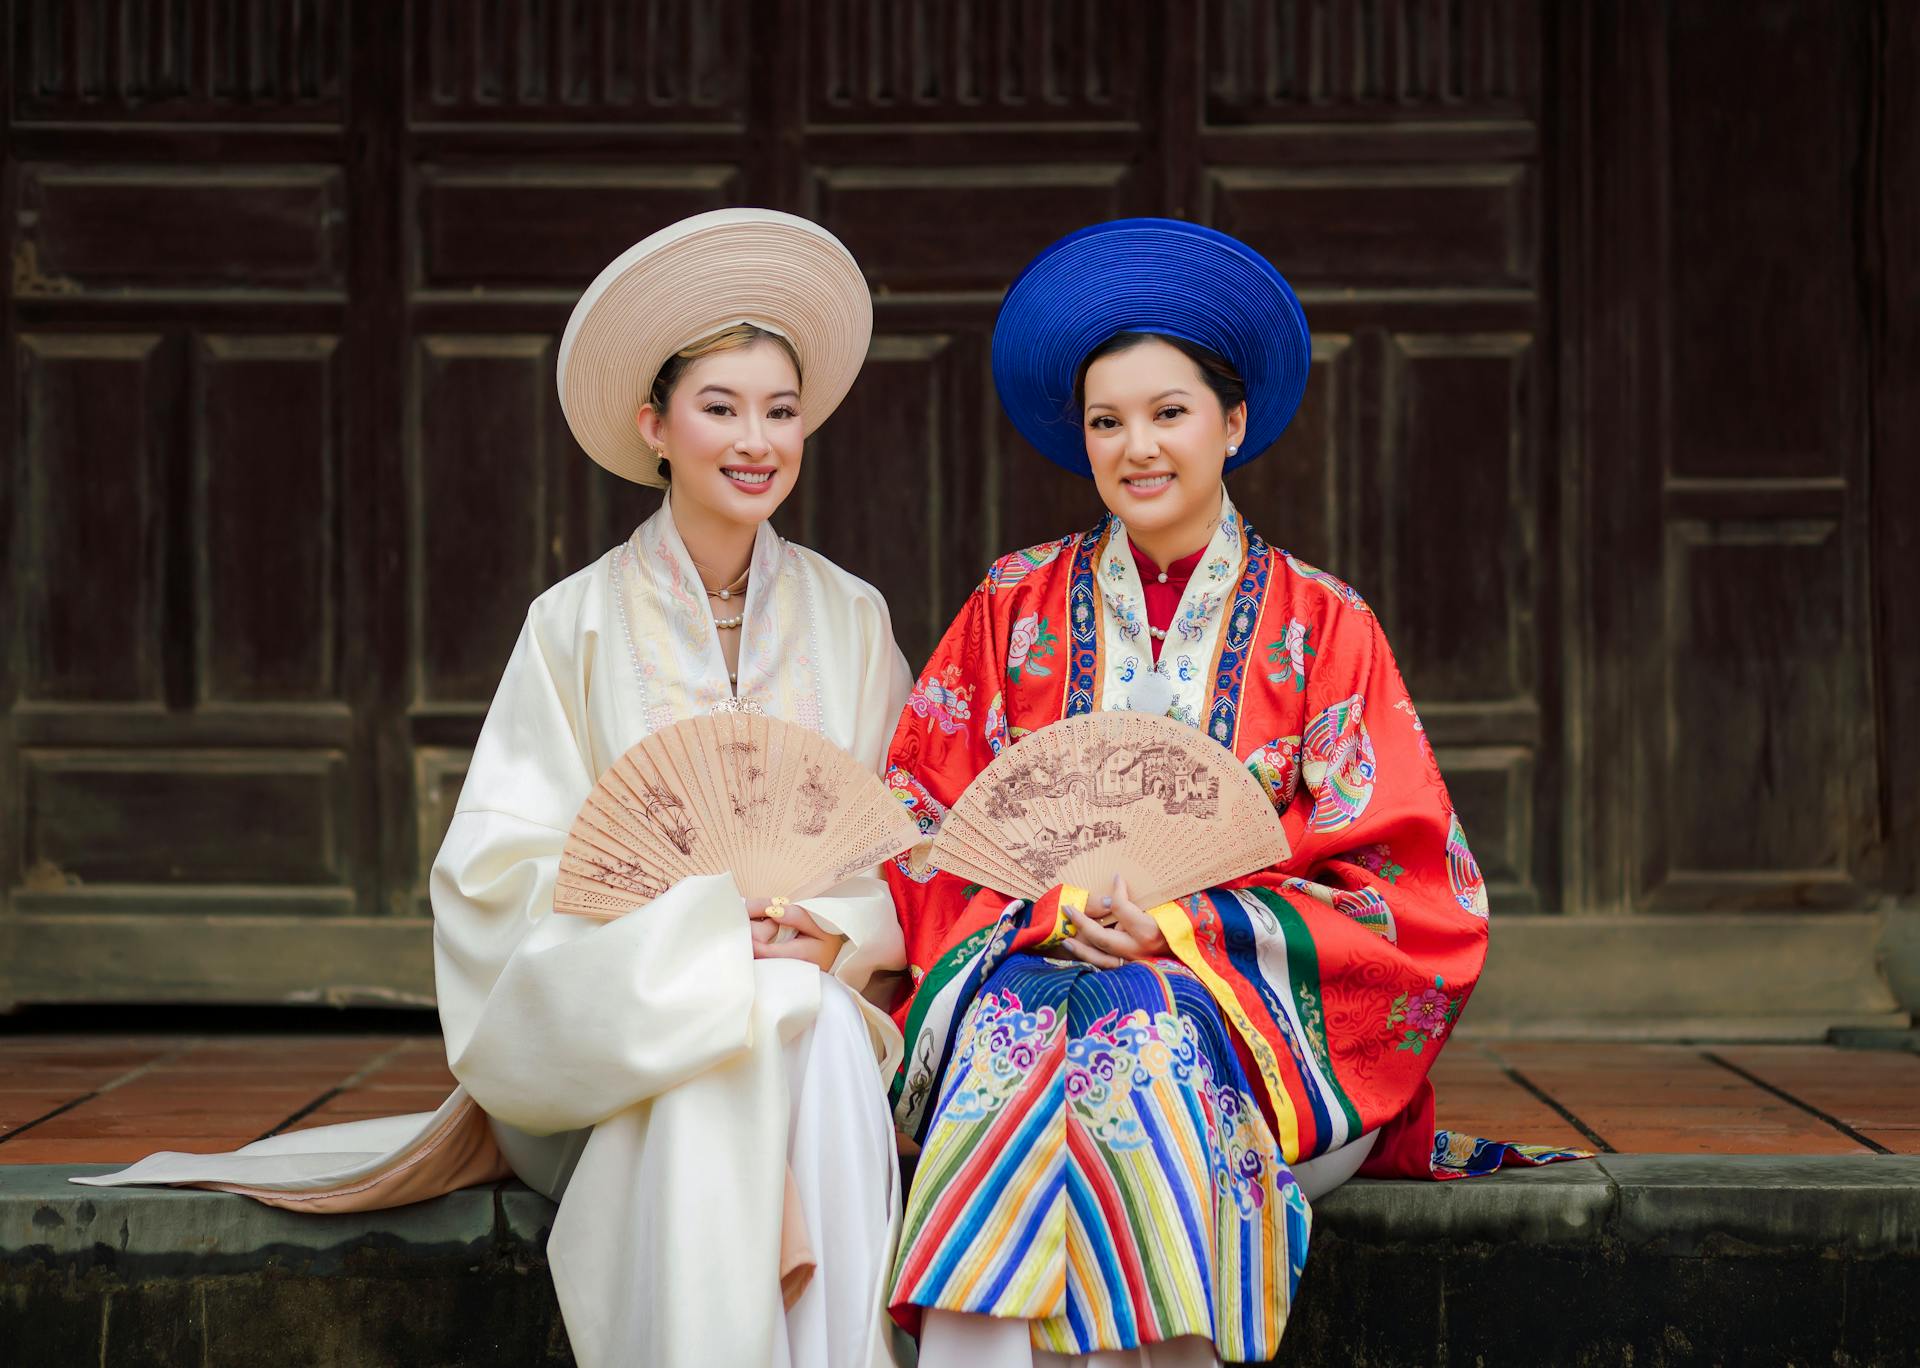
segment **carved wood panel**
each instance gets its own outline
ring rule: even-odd
[[[898,4],[873,4],[866,0],[808,0],[801,8],[810,47],[806,115],[810,123],[873,123],[892,118],[958,123],[1137,122],[1151,77],[1142,60],[1147,50],[1147,0],[907,0]]]
[[[1528,0],[1376,0],[1364,4],[1330,0],[1206,0],[1203,26],[1207,120],[1223,124],[1305,117],[1369,117],[1391,108],[1424,117],[1469,118],[1491,111],[1523,111],[1540,84],[1539,13]]]
[[[166,124],[216,116],[220,120],[322,123],[339,120],[349,25],[347,0],[18,0],[10,7],[14,37],[15,116],[23,120],[131,120]]]
[[[736,123],[742,120],[750,39],[747,0],[654,0],[640,5],[624,0],[417,0],[408,6],[412,117],[417,121],[558,120],[611,123],[619,120]]]

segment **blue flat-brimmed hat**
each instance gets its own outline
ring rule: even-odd
[[[1091,351],[1119,331],[1156,332],[1195,342],[1225,357],[1246,383],[1248,409],[1246,434],[1225,467],[1228,471],[1261,455],[1283,432],[1301,403],[1310,366],[1310,335],[1303,310],[1283,275],[1259,253],[1227,234],[1189,222],[1159,218],[1131,218],[1095,225],[1065,236],[1039,253],[1010,286],[996,321],[992,347],[992,371],[1002,405],[1017,429],[1046,457],[1074,473],[1090,477],[1081,419],[1074,402],[1075,371]]]

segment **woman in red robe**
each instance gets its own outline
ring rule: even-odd
[[[1300,403],[1311,349],[1304,317],[1284,278],[1244,243],[1193,224],[1139,218],[1095,226],[1048,247],[1011,287],[995,329],[994,378],[1010,418],[1043,455],[1093,480],[1107,512],[1088,530],[1002,557],[974,592],[923,670],[890,748],[889,780],[931,836],[949,806],[1005,746],[1061,717],[1132,707],[1197,727],[1247,765],[1280,810],[1291,853],[1274,867],[1156,909],[1137,908],[1124,889],[1057,888],[1030,904],[902,859],[889,874],[905,931],[914,992],[900,1013],[908,1049],[893,1091],[897,1123],[922,1150],[895,1270],[895,1316],[923,1328],[922,1365],[1046,1362],[1053,1355],[1139,1350],[1156,1365],[1268,1359],[1275,1353],[1306,1252],[1311,1199],[1350,1175],[1453,1177],[1570,1155],[1436,1133],[1429,1071],[1481,971],[1487,935],[1485,888],[1378,620],[1352,588],[1268,543],[1226,496],[1221,475],[1269,448]]]

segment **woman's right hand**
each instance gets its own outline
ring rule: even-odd
[[[746,900],[751,935],[753,939],[752,952],[755,959],[798,959],[812,963],[823,972],[831,972],[845,937],[817,924],[804,906],[781,899],[778,911],[774,910],[772,899],[755,898]]]
[[[767,909],[771,900],[766,898],[746,899],[751,937],[756,946],[770,944],[782,928],[779,922],[767,916]]]
[[[1123,878],[1116,878],[1112,892],[1097,899],[1090,895],[1086,910],[1092,914],[1098,902],[1098,919],[1093,915],[1074,919],[1073,933],[1058,943],[1074,957],[1098,968],[1116,968],[1132,962],[1168,956],[1172,953],[1155,919],[1132,900]],[[1110,924],[1103,923],[1110,916]]]

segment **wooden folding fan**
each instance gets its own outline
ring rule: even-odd
[[[1082,715],[1046,725],[1006,748],[972,781],[947,814],[929,853],[933,866],[1008,895],[1032,899],[1065,882],[1103,895],[1119,874],[1140,907],[1151,907],[1271,866],[1290,853],[1278,813],[1258,781],[1224,748],[1188,725],[1140,712],[1116,711]]]
[[[731,872],[742,896],[800,899],[818,894],[909,847],[920,834],[900,800],[857,760],[812,730],[757,714],[724,713],[683,720],[648,736],[613,763],[582,805],[563,848],[554,899],[555,911],[609,919],[646,904],[684,877]]]

